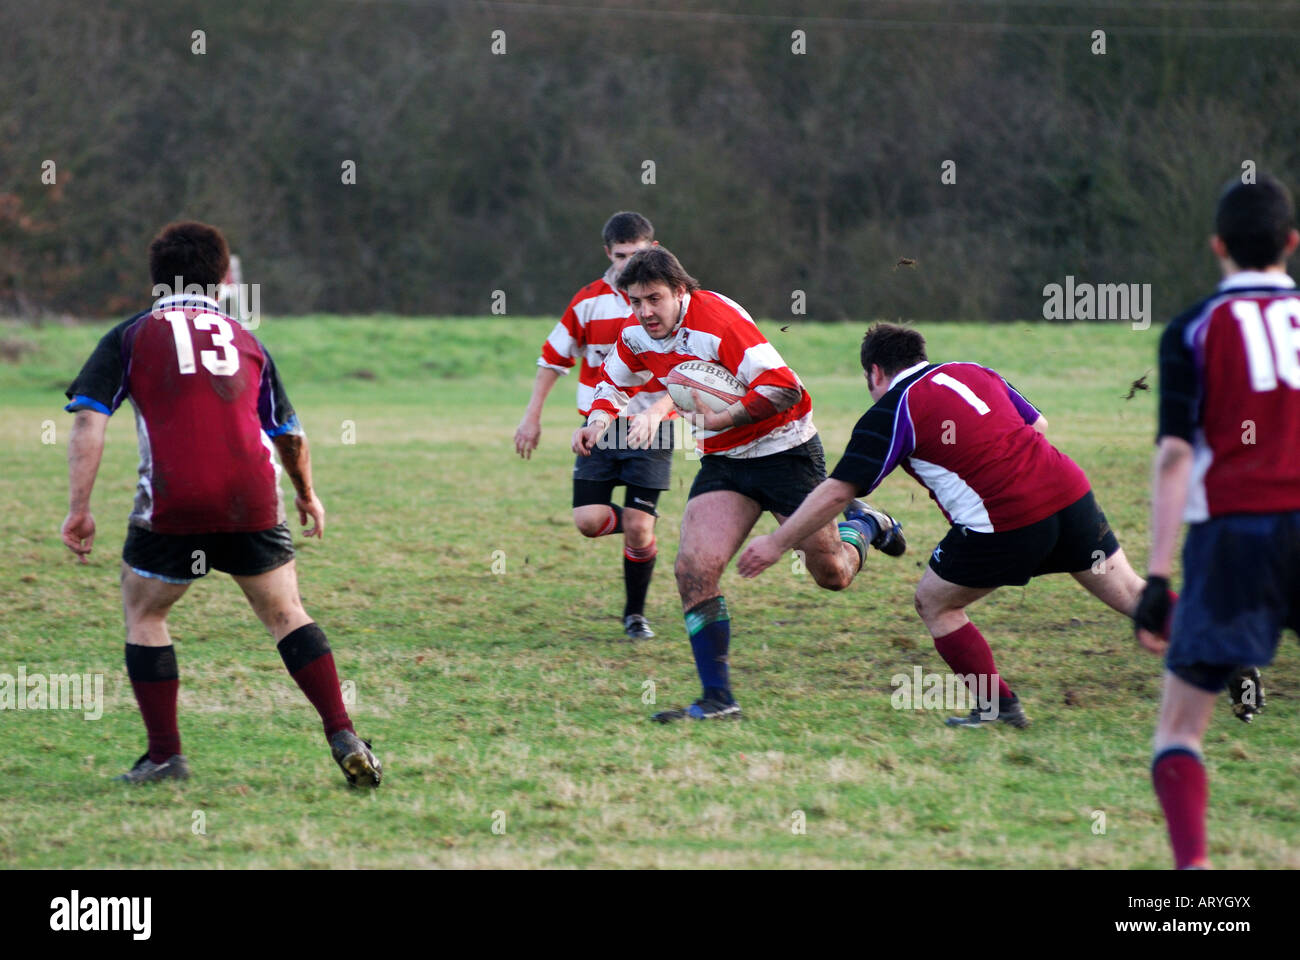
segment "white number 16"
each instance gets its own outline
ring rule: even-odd
[[[201,362],[208,371],[217,376],[231,376],[239,371],[239,358],[237,349],[233,343],[234,332],[225,318],[215,314],[205,314],[194,318],[194,328],[211,332],[212,347],[221,347],[221,356],[214,350],[201,350],[199,356]],[[194,352],[189,324],[183,311],[165,311],[164,317],[172,327],[180,373],[191,374],[196,372]]]

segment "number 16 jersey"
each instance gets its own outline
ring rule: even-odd
[[[102,339],[67,391],[69,412],[88,408],[111,416],[125,398],[130,400],[135,411],[140,457],[139,476],[130,523],[165,535],[269,530],[285,519],[271,437],[302,431],[267,350],[241,324],[221,314],[217,304],[206,297],[169,297],[111,329]]]

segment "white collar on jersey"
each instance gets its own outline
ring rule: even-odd
[[[673,334],[668,339],[672,339],[680,329],[684,321],[685,316],[689,307],[691,297],[691,293],[688,289],[683,295],[678,317],[677,322],[673,329]]]
[[[897,383],[928,365],[929,361],[921,361],[913,366],[901,371],[891,380],[890,389],[892,389]]]
[[[1293,288],[1297,285],[1288,274],[1272,271],[1259,271],[1248,270],[1237,272],[1226,277],[1219,285],[1217,289],[1221,291],[1234,289],[1260,287]]]
[[[169,296],[158,300],[154,303],[155,308],[164,308],[175,304],[199,302],[213,307],[219,309],[219,306],[216,301],[208,297],[201,295],[192,295],[181,294]]]

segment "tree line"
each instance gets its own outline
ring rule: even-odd
[[[599,227],[613,210],[639,209],[704,286],[729,294],[758,315],[831,319],[1002,320],[1043,318],[1044,287],[1065,282],[1150,284],[1157,321],[1203,293],[1215,278],[1206,242],[1219,185],[1249,169],[1272,170],[1289,183],[1300,170],[1298,15],[1257,4],[880,3],[773,0],[685,3],[316,2],[190,4],[132,0],[106,5],[47,0],[0,5],[0,313],[103,317],[133,312],[150,293],[144,250],[157,227],[173,219],[200,218],[223,227],[267,313],[489,314],[495,301],[511,314],[559,314],[574,290],[603,271]]]

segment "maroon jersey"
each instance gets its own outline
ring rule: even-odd
[[[995,371],[973,363],[919,364],[897,374],[888,392],[858,421],[844,455],[830,476],[855,485],[859,495],[867,495],[898,465],[924,486],[951,524],[984,533],[1012,530],[1041,521],[1083,497],[1091,488],[1083,471],[1032,427],[1040,413]]]
[[[285,520],[271,436],[302,432],[269,355],[258,340],[206,298],[178,296],[159,301],[154,308],[126,320],[106,334],[67,391],[69,412],[87,408],[111,415],[129,397],[135,411],[140,453],[139,478],[130,523],[161,533],[180,534],[262,531]]]
[[[1192,444],[1195,452],[1185,518],[1192,523],[1232,513],[1267,513],[1300,510],[1300,300],[1293,280],[1285,274],[1245,271],[1225,279],[1216,294],[1172,320],[1162,335],[1160,349],[1160,436],[1177,436]]]

